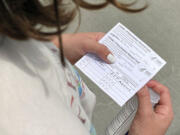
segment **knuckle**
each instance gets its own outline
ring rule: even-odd
[[[166,91],[170,90],[169,89],[168,87],[164,85],[159,83],[159,86],[160,88],[165,90]]]
[[[98,32],[97,34],[98,36],[102,36],[106,34],[102,32]]]
[[[169,88],[163,85],[158,86],[160,87],[160,90],[161,88],[164,92],[169,93]]]
[[[149,95],[148,91],[144,89],[141,89],[138,93],[139,97],[148,97]]]
[[[102,32],[98,32],[97,34],[96,32],[96,41],[98,41],[106,34]]]
[[[102,50],[107,51],[108,51],[108,48],[104,45],[100,46],[102,47]]]
[[[97,46],[95,50],[95,54],[96,53],[99,55],[103,55],[104,54],[104,50],[101,46]]]
[[[164,106],[164,113],[165,111],[167,115],[170,115],[171,113],[171,108],[167,106]]]
[[[170,93],[168,87],[167,89],[165,88],[164,90],[167,95],[170,96]]]
[[[174,115],[173,111],[171,107],[166,107],[165,109],[166,115],[166,119],[171,120],[173,120],[174,116]]]
[[[145,99],[149,97],[149,95],[145,92],[140,92],[139,95],[140,98],[145,98]]]
[[[165,91],[169,92],[169,88],[165,86],[164,87]]]
[[[99,48],[99,52],[101,53],[105,53],[109,52],[107,47],[103,45],[100,45]]]

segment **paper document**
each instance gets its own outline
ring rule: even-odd
[[[98,86],[108,95],[116,102],[121,106],[122,106],[139,90],[151,79],[155,76],[158,71],[167,63],[146,44],[142,41],[123,25],[119,23],[114,27],[98,42],[108,47],[113,54],[115,56],[116,60],[114,64],[108,64],[103,61],[95,55],[90,53],[82,57],[75,65]]]

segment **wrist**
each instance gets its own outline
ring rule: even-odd
[[[70,38],[71,38],[73,34],[63,34],[61,35],[63,44],[65,47],[68,43],[69,45]],[[58,36],[52,36],[51,38],[50,36],[50,41],[53,42],[56,47],[59,48],[59,41]]]
[[[72,40],[70,40],[74,34],[68,33],[66,34],[62,34],[62,41],[64,46],[66,46],[68,44],[70,44],[68,43]]]

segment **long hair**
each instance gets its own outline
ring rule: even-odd
[[[72,1],[75,5],[74,9],[68,10],[68,4],[64,4],[62,0],[53,0],[51,4],[44,6],[40,0],[0,0],[0,21],[1,19],[0,28],[0,34],[9,36],[10,37],[17,40],[26,40],[30,38],[49,41],[50,39],[49,37],[53,35],[57,35],[59,37],[60,51],[60,58],[63,66],[65,66],[63,50],[63,47],[61,35],[63,31],[67,28],[68,24],[72,21],[76,14],[79,8],[80,7],[92,10],[95,9],[99,9],[111,4],[122,10],[129,12],[137,12],[143,10],[148,6],[146,5],[138,9],[133,9],[129,7],[134,4],[136,0],[133,2],[128,4],[124,4],[117,1],[119,0],[105,0],[105,2],[100,4],[94,4],[88,3],[83,0],[72,0]],[[49,27],[56,28],[56,30],[52,32],[43,32],[41,28],[42,27],[36,27],[39,25]]]

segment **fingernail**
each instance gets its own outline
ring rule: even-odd
[[[114,61],[116,61],[114,56],[111,54],[110,53],[107,57],[107,60],[112,64],[116,62]]]

